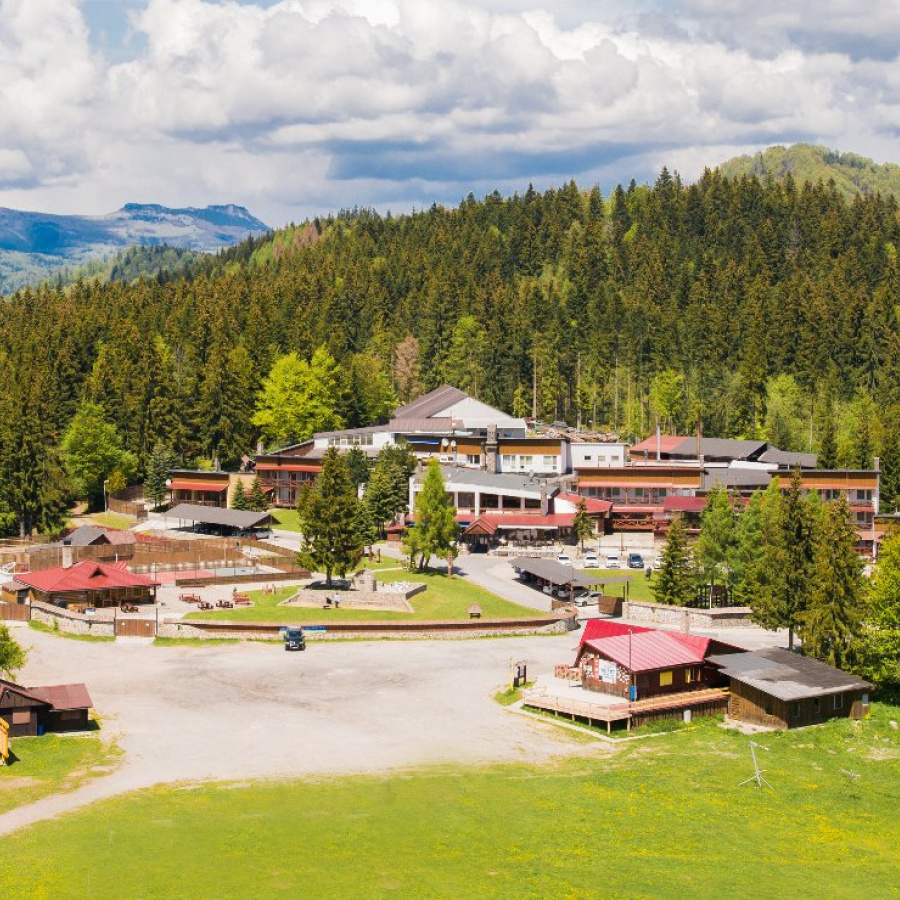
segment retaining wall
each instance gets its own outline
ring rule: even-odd
[[[302,588],[279,605],[296,607],[319,608],[325,605],[327,599],[339,599],[341,608],[354,609],[366,609],[412,613],[413,609],[409,601],[414,596],[426,590],[427,585],[423,583],[411,584],[406,591],[376,590],[355,589],[351,590],[317,589]]]
[[[115,621],[111,618],[98,618],[63,609],[38,601],[33,601],[31,605],[31,619],[42,623],[56,630],[71,634],[115,637]]]
[[[751,619],[751,609],[747,607],[730,607],[715,609],[699,609],[680,607],[641,601],[626,601],[622,606],[622,617],[630,621],[678,627],[684,631],[695,629],[706,629],[750,627],[755,624]]]

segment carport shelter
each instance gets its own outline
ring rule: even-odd
[[[549,585],[558,595],[567,591],[572,598],[576,589],[589,589],[599,586],[614,583],[620,583],[626,586],[630,579],[628,576],[607,576],[593,575],[569,565],[565,565],[553,560],[528,557],[516,557],[509,562],[520,576],[525,575],[525,580],[536,583],[540,589]]]
[[[35,736],[45,732],[80,731],[88,728],[88,716],[92,701],[84,684],[74,684],[27,688],[0,678],[0,715],[10,726],[9,737]]]
[[[137,604],[154,602],[159,582],[142,575],[130,572],[122,562],[111,564],[86,560],[68,567],[59,567],[15,575],[14,579],[4,584],[1,591],[8,602],[23,602],[28,599],[64,607],[73,604],[96,607],[120,606],[124,601]]]
[[[782,729],[816,724],[838,717],[857,719],[869,713],[869,694],[872,684],[815,659],[778,648],[769,648],[708,658],[729,678],[731,686],[728,713],[735,720]]]
[[[165,518],[211,527],[223,534],[232,534],[270,525],[274,520],[268,512],[230,509],[183,503],[172,508],[165,513]]]

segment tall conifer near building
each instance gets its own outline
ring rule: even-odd
[[[659,572],[651,587],[651,593],[657,603],[680,606],[686,606],[695,600],[697,595],[698,579],[691,548],[688,543],[685,524],[681,516],[676,516],[670,525],[662,554]]]

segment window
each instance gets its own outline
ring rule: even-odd
[[[584,461],[587,462],[591,461],[592,458],[590,454],[586,454],[584,457]],[[602,460],[602,457],[598,457],[598,460]]]
[[[814,711],[816,715],[820,714],[821,710],[821,702],[820,698],[816,697],[813,703],[814,707]]]
[[[861,701],[862,705],[867,706],[868,706],[869,702],[869,697],[868,693],[863,693],[861,696]]]
[[[551,468],[556,469],[558,457],[552,455],[548,456],[546,454],[543,458],[543,464],[545,468]]]
[[[509,469],[513,467],[515,458],[513,455],[503,454],[501,460],[503,469]]]
[[[466,454],[466,463],[469,465],[480,465],[481,459],[480,454]]]
[[[843,708],[843,694],[835,694],[833,697],[833,710],[839,710]]]
[[[797,700],[791,704],[791,715],[792,719],[799,719],[800,715],[800,704]]]
[[[695,670],[692,668],[687,668],[685,671],[685,683],[689,684],[698,679],[695,676]]]
[[[659,674],[659,686],[661,687],[668,686],[672,685],[673,679],[673,674],[671,670],[667,671],[661,671]]]

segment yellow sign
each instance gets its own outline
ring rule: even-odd
[[[9,724],[0,717],[0,757],[5,761],[9,756]]]

